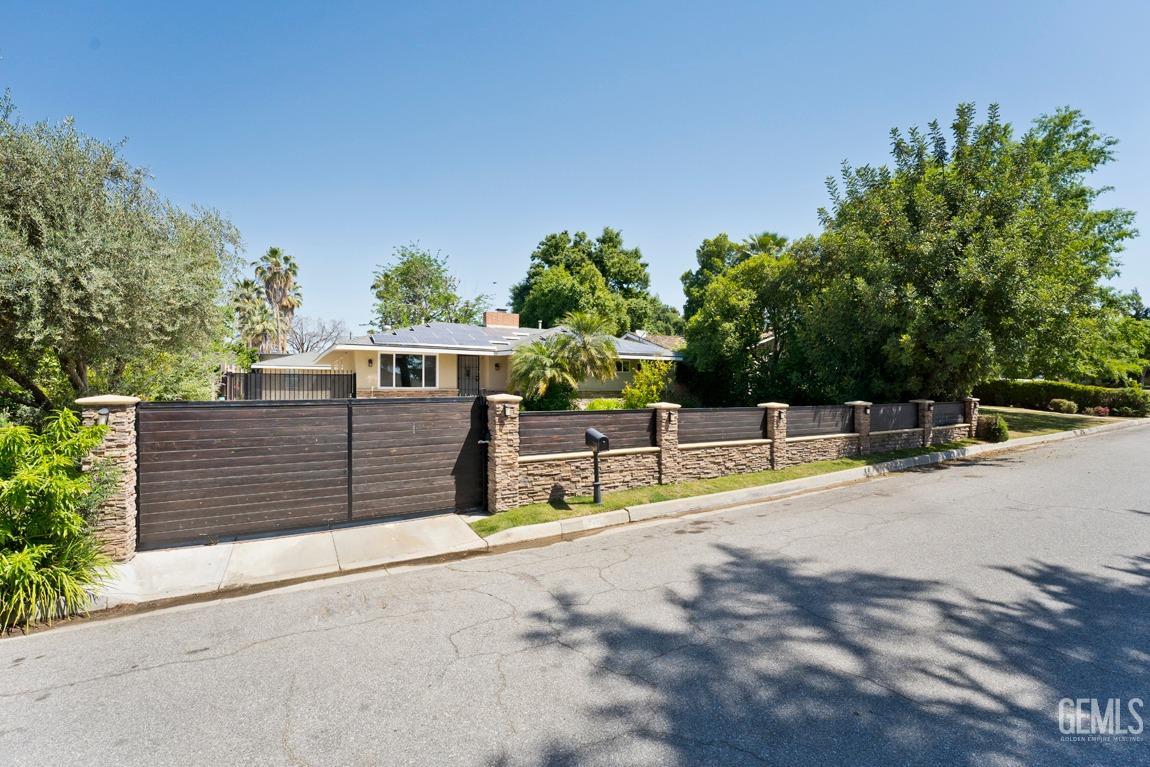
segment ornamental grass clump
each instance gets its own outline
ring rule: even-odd
[[[0,630],[6,631],[38,622],[48,622],[87,610],[93,590],[106,575],[109,564],[90,528],[94,511],[108,491],[112,479],[105,470],[82,472],[81,461],[103,438],[105,426],[82,426],[74,412],[62,410],[47,418],[39,434],[26,426],[8,425],[0,427]]]

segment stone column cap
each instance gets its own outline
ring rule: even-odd
[[[97,395],[85,397],[74,400],[76,404],[84,408],[109,407],[127,407],[135,405],[142,401],[138,397],[119,395]]]
[[[521,402],[523,397],[517,395],[502,393],[487,395],[486,399],[489,403],[504,404],[517,404]]]
[[[790,404],[775,402],[769,402],[765,403],[759,403],[756,407],[774,410],[783,409],[788,409]]]
[[[965,398],[964,396],[964,401],[975,402],[980,402],[980,398],[972,396],[966,396]]]
[[[651,409],[666,410],[676,410],[681,408],[681,404],[666,402],[657,402],[648,404],[644,407]]]
[[[860,400],[855,400],[843,403],[847,406],[871,406],[874,404],[872,402]]]

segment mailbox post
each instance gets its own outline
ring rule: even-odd
[[[585,433],[585,444],[593,449],[593,502],[597,505],[602,504],[602,497],[600,479],[600,470],[599,455],[600,451],[609,450],[609,441],[607,436],[593,428],[588,428]]]

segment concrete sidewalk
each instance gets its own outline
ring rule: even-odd
[[[322,531],[138,553],[131,561],[116,566],[113,579],[94,600],[93,610],[237,590],[262,584],[297,581],[331,574],[470,555],[479,552],[509,550],[580,537],[614,526],[732,508],[829,488],[908,469],[1123,429],[1150,426],[1150,419],[1138,419],[990,444],[980,444],[756,487],[647,504],[602,513],[512,528],[481,539],[460,515],[450,514],[423,518],[387,521]]]
[[[487,545],[459,515],[449,514],[430,517],[388,521],[299,534],[141,552],[130,561],[116,566],[114,576],[95,600],[94,610],[207,594],[274,582],[286,582],[326,575],[423,560],[445,559],[487,549]]]

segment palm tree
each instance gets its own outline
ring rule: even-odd
[[[575,388],[578,382],[568,369],[567,361],[561,353],[557,343],[557,336],[519,346],[512,355],[509,374],[512,386],[529,398],[542,398],[550,387],[557,385],[565,385]]]
[[[244,279],[237,283],[232,290],[231,303],[236,319],[237,331],[242,343],[249,348],[265,352],[270,350],[270,341],[276,330],[272,314],[261,285],[252,279]]]
[[[273,246],[265,254],[256,265],[255,275],[263,283],[264,294],[271,309],[275,328],[274,338],[277,352],[284,352],[286,348],[286,338],[292,316],[302,302],[302,295],[296,279],[298,272],[298,265],[292,256]]]
[[[603,317],[591,312],[570,312],[561,319],[561,333],[555,336],[559,353],[569,374],[579,381],[590,380],[605,380],[615,376],[618,355],[613,338],[608,331],[608,323]]]

